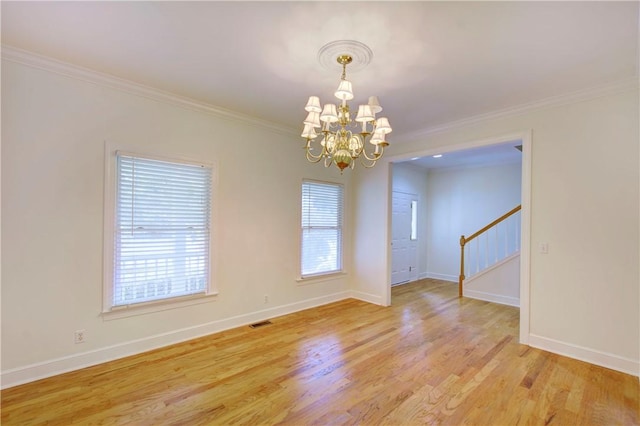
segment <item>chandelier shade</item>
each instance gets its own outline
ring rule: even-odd
[[[383,132],[377,131],[376,130],[370,140],[370,143],[377,146],[381,144],[386,144],[385,138],[385,134]]]
[[[321,108],[319,97],[315,96],[311,96],[308,101],[307,106],[306,104],[305,110],[309,112],[318,112],[318,113],[322,111],[322,106]]]
[[[358,109],[358,112],[355,121],[359,122],[364,123],[375,120],[375,116],[370,105],[360,105]]]
[[[313,125],[307,124],[305,124],[303,131],[301,135],[304,138],[309,138],[313,139],[317,137],[318,136],[315,132]]]
[[[377,132],[379,132],[385,134],[391,133],[392,129],[386,117],[382,117],[377,120],[377,124],[375,130]]]
[[[337,98],[341,100],[353,100],[354,96],[351,82],[347,80],[341,80],[338,88],[334,95]]]
[[[380,106],[379,101],[377,96],[370,96],[369,98],[368,105],[370,106],[373,113],[378,113],[382,111],[382,107]]]
[[[337,89],[334,94],[340,102],[336,104],[327,102],[323,107],[318,96],[310,96],[304,109],[308,112],[301,135],[306,141],[305,150],[308,161],[315,163],[323,161],[326,168],[334,163],[342,172],[346,167],[354,168],[358,158],[365,168],[373,167],[382,156],[385,148],[388,144],[385,136],[393,131],[387,117],[376,118],[376,114],[383,111],[377,96],[369,96],[367,104],[359,105],[356,116],[352,121],[350,108],[347,102],[354,99],[354,94],[352,84],[346,77],[346,67],[354,60],[350,54],[339,54],[336,60],[342,67],[342,75]],[[367,141],[374,146],[373,151],[369,153],[365,150]],[[351,46],[358,44],[368,49],[360,43],[351,41],[347,43]],[[341,42],[334,42],[329,44],[333,47]]]
[[[338,122],[339,119],[337,111],[337,108],[335,104],[326,104],[323,109],[322,113],[320,116],[320,120],[321,120],[326,123],[333,123]]]
[[[319,128],[321,127],[320,121],[319,114],[318,112],[310,111],[304,121],[305,126],[306,125],[310,125],[314,127]]]

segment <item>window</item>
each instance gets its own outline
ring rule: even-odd
[[[410,240],[417,240],[417,201],[412,199],[411,204],[411,229]]]
[[[113,242],[108,286],[105,309],[190,295],[208,293],[210,286],[210,253],[212,182],[212,168],[208,165],[179,161],[159,159],[133,154],[117,152],[115,156],[115,187],[113,203]]]
[[[305,277],[338,272],[342,270],[342,235],[343,199],[343,185],[305,180],[302,184],[301,227],[301,277]]]

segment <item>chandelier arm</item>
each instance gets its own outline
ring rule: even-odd
[[[363,148],[361,154],[363,156],[367,159],[366,160],[375,162],[382,157],[384,150],[384,146],[378,145],[379,147],[379,152],[378,154],[372,153],[373,157],[369,157],[364,147]]]
[[[321,156],[315,156],[312,154],[307,150],[306,155],[307,160],[312,163],[317,163],[322,160],[323,157]]]
[[[365,168],[370,169],[368,168],[373,168],[376,164],[377,161],[374,161],[369,164],[365,163],[365,161],[363,160],[361,160],[361,165]]]
[[[368,157],[364,151],[363,152],[364,156],[358,157],[360,158],[360,162],[364,168],[373,168],[381,157],[383,155],[373,158]],[[366,162],[369,161],[369,163]]]
[[[316,163],[320,161],[324,156],[325,150],[323,146],[323,151],[318,155],[317,156],[311,153],[310,147],[311,149],[310,143],[310,139],[305,147],[306,155],[307,160],[312,163]]]

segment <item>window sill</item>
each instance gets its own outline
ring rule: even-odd
[[[114,307],[110,310],[102,311],[102,320],[107,321],[157,312],[185,307],[214,301],[219,293],[215,292],[216,293],[201,294],[185,296],[169,299]]]
[[[312,284],[315,283],[343,278],[348,275],[346,272],[342,271],[333,273],[318,275],[305,277],[300,277],[296,278],[296,282],[300,285]]]

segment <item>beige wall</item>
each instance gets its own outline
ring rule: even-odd
[[[4,60],[2,66],[2,368],[3,386],[117,357],[180,340],[346,297],[348,275],[302,285],[296,281],[298,274],[300,185],[304,177],[347,183],[349,175],[305,162],[300,137],[182,107]],[[216,163],[218,176],[214,251],[217,259],[215,274],[219,295],[213,301],[183,308],[107,321],[100,314],[102,304],[104,143],[162,155],[175,155]],[[79,329],[86,329],[86,343],[74,345],[73,332]],[[263,304],[265,294],[269,295],[269,304]]]
[[[459,241],[461,235],[469,236],[475,232],[521,203],[521,180],[522,168],[520,163],[439,169],[430,170],[428,174],[427,196],[428,214],[428,271],[430,276],[457,282],[460,268],[460,246]],[[471,247],[475,248],[476,240]]]
[[[531,159],[530,328],[526,334],[530,344],[635,374],[639,371],[639,223],[639,182],[638,87],[620,93],[467,125],[432,134],[413,142],[399,143],[392,146],[391,155],[404,158],[440,147],[448,147],[525,131],[532,129]],[[388,300],[388,268],[376,267],[375,273],[368,270],[367,262],[385,266],[388,255],[388,230],[382,224],[387,223],[388,213],[385,207],[390,189],[388,167],[380,167],[373,173],[356,176],[354,190],[359,203],[354,221],[378,226],[356,227],[354,237],[355,248],[354,285]],[[549,243],[549,255],[539,254],[537,248],[540,242]]]
[[[2,68],[2,241],[2,379],[5,386],[227,328],[352,295],[379,304],[389,304],[389,204],[391,184],[388,158],[371,170],[358,169],[353,176],[309,164],[302,158],[299,137],[197,110],[189,109],[4,60]],[[530,342],[550,349],[637,374],[639,353],[639,211],[638,90],[466,126],[432,135],[415,142],[395,143],[388,152],[392,157],[532,129],[530,325]],[[105,322],[100,314],[102,300],[104,141],[146,151],[191,157],[218,164],[216,244],[219,297],[212,302]],[[304,177],[347,183],[347,197],[354,215],[347,217],[347,275],[330,280],[301,285],[297,282],[299,186]],[[74,345],[73,331],[86,329],[86,344]],[[549,255],[540,255],[535,249],[539,242],[549,242]],[[270,303],[264,306],[263,295],[269,293]]]

